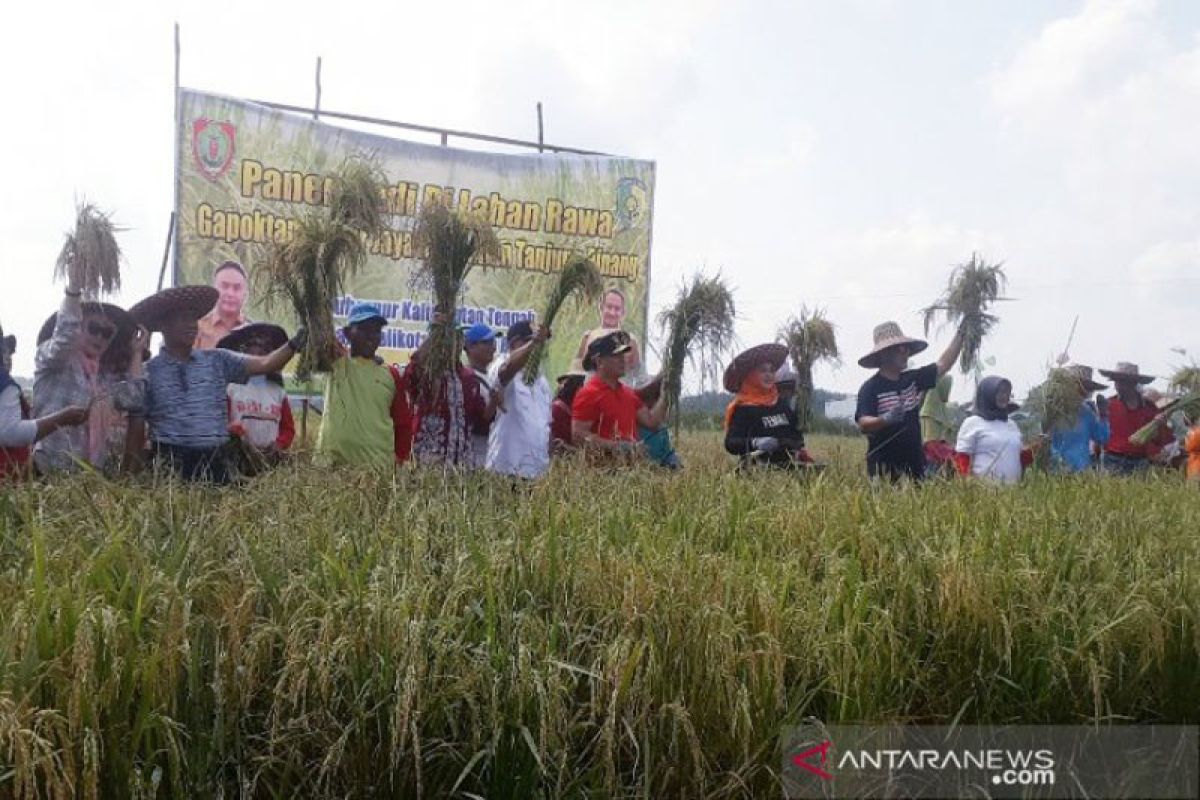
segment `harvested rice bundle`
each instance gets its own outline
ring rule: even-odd
[[[122,254],[114,234],[122,229],[116,227],[109,216],[99,210],[93,205],[86,202],[78,206],[74,230],[67,233],[55,265],[55,278],[67,280],[68,286],[74,286],[90,299],[114,292],[120,288],[120,265]]]
[[[269,298],[283,298],[288,301],[300,323],[308,329],[308,340],[296,366],[297,378],[306,379],[314,372],[329,372],[338,349],[332,311],[335,299],[344,292],[344,282],[362,267],[369,255],[365,237],[378,236],[386,226],[383,201],[387,178],[376,162],[361,156],[350,156],[334,175],[334,187],[328,208],[315,210],[300,219],[295,237],[289,242],[271,245],[266,254],[261,280],[265,280],[264,294]]]
[[[569,259],[561,272],[547,302],[541,323],[552,329],[554,321],[563,305],[572,298],[578,303],[587,303],[596,300],[604,288],[603,278],[593,261],[577,253]],[[530,354],[523,372],[523,378],[526,384],[531,386],[535,383],[545,352],[545,342],[539,342]]]
[[[1134,432],[1129,438],[1130,442],[1136,445],[1144,447],[1150,444],[1154,441],[1162,427],[1167,424],[1172,416],[1180,412],[1192,420],[1200,418],[1200,390],[1186,394],[1167,405],[1154,420]]]
[[[1008,281],[1001,264],[988,264],[977,254],[973,254],[969,261],[956,267],[951,274],[946,290],[936,302],[923,310],[925,331],[927,336],[940,315],[946,323],[960,328],[963,334],[963,345],[959,363],[961,371],[967,374],[976,368],[982,341],[998,321],[998,317],[988,312],[989,306],[1002,299],[1001,294]]]
[[[1167,405],[1156,419],[1139,429],[1130,436],[1130,442],[1140,446],[1146,446],[1154,440],[1162,426],[1166,424],[1174,414],[1180,413],[1194,421],[1200,418],[1200,367],[1193,364],[1177,369],[1170,381],[1170,388],[1181,396]]]
[[[813,366],[822,361],[836,362],[840,359],[834,327],[820,308],[810,312],[807,308],[802,308],[799,318],[793,318],[779,331],[779,336],[788,349],[793,368],[797,375],[797,386],[795,400],[795,408],[801,432],[806,430],[811,417],[811,398],[814,390],[813,379]]]
[[[1085,394],[1078,375],[1066,368],[1057,367],[1051,369],[1038,394],[1039,399],[1036,405],[1041,414],[1043,431],[1047,433],[1072,429],[1078,423],[1081,403]]]
[[[431,325],[424,367],[419,374],[418,396],[430,398],[444,375],[452,372],[458,363],[462,342],[456,326],[455,315],[464,281],[477,261],[486,266],[488,261],[499,259],[501,252],[500,243],[486,216],[451,209],[443,203],[429,202],[421,209],[414,232],[414,249],[423,256],[423,262],[415,277],[416,283],[431,290],[434,298],[434,310],[444,315],[445,321]]]
[[[660,312],[658,320],[666,339],[663,355],[663,391],[674,428],[678,432],[679,416],[678,412],[684,366],[687,361],[699,367],[704,378],[710,378],[715,382],[721,365],[720,360],[733,344],[736,313],[733,294],[719,275],[710,278],[698,274],[693,277],[690,285],[681,286],[675,305]]]

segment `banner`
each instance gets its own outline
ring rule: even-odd
[[[388,319],[380,354],[386,361],[403,364],[423,340],[432,314],[430,293],[417,288],[413,279],[420,262],[413,257],[411,233],[417,212],[425,202],[439,201],[487,215],[502,243],[501,264],[472,270],[457,313],[463,325],[482,322],[502,331],[517,320],[537,321],[558,273],[572,252],[585,253],[597,264],[610,290],[599,303],[562,309],[555,323],[545,370],[551,378],[571,367],[589,330],[616,326],[631,333],[645,348],[655,163],[618,157],[551,154],[497,154],[415,143],[342,128],[237,99],[182,88],[177,136],[177,201],[176,285],[216,283],[215,268],[227,261],[239,262],[249,275],[241,315],[250,320],[279,322],[290,331],[296,324],[290,307],[281,301],[267,302],[259,269],[271,244],[289,240],[301,216],[323,207],[333,173],[348,155],[363,154],[375,158],[388,176],[386,199],[389,230],[366,243],[371,255],[364,269],[349,279],[333,310],[340,325],[352,304],[362,299],[378,303]],[[223,310],[227,315],[235,300],[227,299]]]

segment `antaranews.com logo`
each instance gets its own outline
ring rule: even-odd
[[[786,798],[937,797],[941,798],[1008,797],[1115,798],[1135,797],[1172,799],[1197,797],[1200,754],[1200,727],[1191,726],[827,726],[814,722],[783,731],[783,780]]]
[[[793,755],[791,763],[823,780],[833,781],[833,769],[841,772],[873,770],[893,773],[958,770],[972,770],[990,774],[990,784],[997,786],[1052,786],[1055,782],[1055,756],[1050,749],[1028,750],[976,750],[898,749],[848,750],[841,753],[835,764],[831,764],[832,741],[827,740]]]

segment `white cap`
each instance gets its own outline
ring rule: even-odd
[[[775,383],[797,382],[797,375],[786,360],[783,365],[775,372]]]

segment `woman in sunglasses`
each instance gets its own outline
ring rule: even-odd
[[[33,415],[38,418],[51,415],[70,407],[90,408],[85,424],[57,429],[36,443],[33,455],[34,464],[41,473],[76,470],[85,463],[102,470],[114,464],[123,447],[125,414],[136,400],[118,385],[141,372],[141,354],[148,342],[148,334],[137,326],[127,312],[112,304],[83,301],[81,291],[69,281],[60,310],[47,320],[38,335],[33,392]]]

